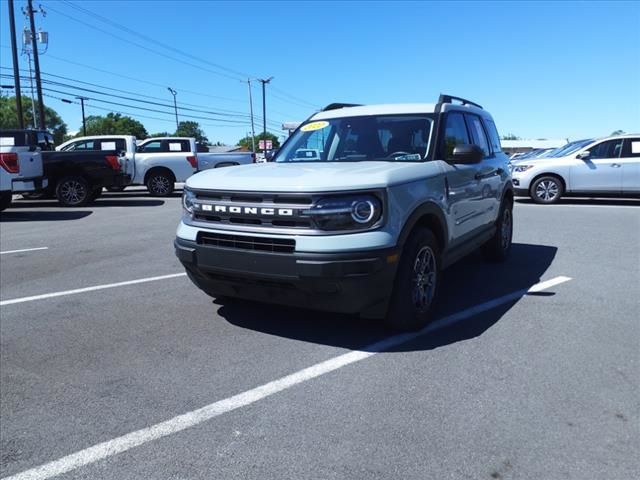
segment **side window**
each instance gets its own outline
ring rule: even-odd
[[[452,159],[453,151],[456,145],[465,144],[471,144],[463,116],[461,113],[453,112],[447,115],[446,120],[445,135],[444,133],[445,149],[444,154],[445,160]]]
[[[640,157],[640,138],[625,138],[624,141],[624,147],[622,157],[633,157],[637,158]]]
[[[502,152],[501,144],[500,139],[495,123],[491,120],[484,118],[482,118],[489,136],[490,143],[492,148],[493,152]]]
[[[162,142],[159,140],[155,141],[151,141],[143,145],[141,145],[138,149],[139,152],[151,153],[155,153],[162,152]]]
[[[472,143],[479,146],[483,150],[485,158],[491,155],[491,152],[487,138],[479,116],[467,114],[465,116],[467,120],[469,129],[472,139]]]
[[[54,149],[53,144],[53,138],[48,134],[44,132],[37,132],[37,143],[41,150],[46,151],[50,151]]]
[[[75,142],[69,145],[62,150],[66,151],[73,151],[80,150],[85,151],[90,150],[94,150],[94,142],[95,141],[92,140],[88,141],[83,141]]]
[[[178,140],[174,141],[169,141],[167,142],[168,146],[168,151],[171,152],[189,152],[190,150],[189,141],[183,140]]]
[[[622,151],[623,139],[617,139],[603,142],[593,147],[589,150],[591,159],[596,159],[619,158]]]

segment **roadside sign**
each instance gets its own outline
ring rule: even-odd
[[[272,140],[266,140],[266,148],[265,145],[265,140],[259,140],[259,149],[262,150],[270,150],[273,148],[273,144]]]

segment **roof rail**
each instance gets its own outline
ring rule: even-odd
[[[339,109],[344,108],[362,106],[361,104],[357,104],[337,103],[332,103],[325,107],[322,111],[327,111]]]
[[[442,104],[443,103],[453,103],[453,99],[454,100],[460,101],[463,105],[470,105],[481,109],[484,108],[480,105],[463,98],[454,96],[441,94],[439,98],[438,103]]]

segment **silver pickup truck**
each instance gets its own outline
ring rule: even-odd
[[[207,147],[198,146],[197,151],[198,169],[199,171],[217,168],[249,164],[256,163],[256,154],[252,152],[241,151],[227,152],[210,152]]]

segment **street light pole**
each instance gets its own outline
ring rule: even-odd
[[[262,84],[263,109],[263,151],[266,159],[266,136],[267,132],[266,121],[266,106],[265,85],[268,83],[275,77],[272,76],[267,79],[258,79]]]
[[[16,34],[14,12],[14,4],[13,0],[8,0],[11,41],[12,55],[14,76],[16,108],[19,129],[24,129],[24,122],[20,84],[20,79],[18,59]]]
[[[178,130],[179,126],[178,116],[177,103],[176,99],[177,91],[171,88],[172,87],[167,87],[170,92],[173,96],[174,102],[174,106],[176,122],[176,131]]]

